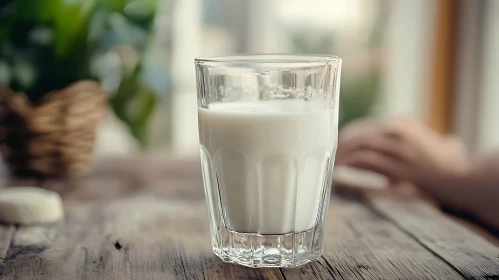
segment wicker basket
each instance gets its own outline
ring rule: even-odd
[[[13,173],[20,175],[53,176],[66,176],[81,175],[90,169],[96,128],[99,122],[106,113],[107,105],[107,96],[98,83],[91,81],[82,81],[73,84],[66,88],[58,91],[54,91],[45,96],[38,106],[32,107],[23,94],[18,94],[7,91],[0,92],[0,151],[5,161]]]

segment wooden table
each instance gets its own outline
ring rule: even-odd
[[[75,180],[28,180],[11,182],[19,185],[34,184],[60,192],[64,198],[66,217],[64,222],[48,226],[28,226],[0,225],[0,256],[6,260],[0,264],[0,278],[5,279],[464,279],[499,279],[499,248],[426,203],[413,197],[403,199],[396,196],[368,196],[361,199],[346,198],[333,193],[327,219],[324,255],[320,260],[295,269],[254,269],[223,263],[212,254],[209,237],[207,209],[205,205],[199,165],[196,161],[179,160],[166,162],[134,159],[130,160],[110,160],[99,163],[94,174]],[[497,242],[494,236],[487,235],[492,242]]]

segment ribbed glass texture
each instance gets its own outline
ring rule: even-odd
[[[329,56],[258,55],[196,59],[200,147],[201,162],[205,192],[209,213],[213,252],[224,261],[252,267],[295,267],[319,258],[322,253],[325,215],[327,211],[337,139],[338,106],[341,58]]]

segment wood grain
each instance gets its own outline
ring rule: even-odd
[[[4,260],[6,256],[7,252],[10,247],[11,242],[14,235],[15,229],[15,227],[11,225],[5,224],[0,224],[0,277],[3,273],[4,265]]]
[[[468,279],[499,279],[499,248],[493,245],[446,217],[440,212],[434,208],[427,205],[419,200],[411,199],[402,200],[397,198],[382,196],[371,196],[369,199],[374,209],[391,220],[408,234],[414,238],[420,243],[439,256]]]
[[[7,251],[10,246],[11,241],[14,234],[15,227],[12,225],[0,223],[0,258],[4,258]]]
[[[7,279],[283,279],[281,271],[277,269],[253,269],[223,263],[211,253],[211,248],[203,190],[199,176],[191,177],[189,172],[197,168],[183,168],[181,162],[170,168],[182,171],[175,174],[164,170],[165,166],[128,166],[122,163],[103,167],[90,176],[77,180],[60,180],[47,182],[45,187],[60,191],[63,195],[66,217],[64,222],[52,226],[22,227],[17,231],[8,254],[4,273]]]
[[[351,200],[337,196],[332,196],[327,219],[324,257],[326,261],[305,266],[297,270],[283,269],[286,279],[461,279],[463,278],[443,261],[437,258],[429,251],[389,222],[377,215],[367,208],[359,201]]]
[[[16,231],[16,225],[10,224],[0,222],[0,275],[2,277],[6,261],[7,253],[10,248],[13,239]],[[10,177],[7,171],[4,166],[0,166],[0,190],[2,188],[18,186],[36,186],[40,182],[33,178],[16,178]]]
[[[63,196],[66,218],[61,223],[45,226],[20,227],[15,233],[7,253],[3,274],[6,279],[463,279],[457,271],[459,267],[435,255],[417,238],[403,231],[390,220],[386,219],[372,211],[360,200],[355,200],[333,195],[327,218],[324,255],[322,259],[296,269],[253,269],[221,262],[211,251],[208,223],[208,217],[198,162],[153,162],[136,159],[129,161],[107,161],[99,163],[92,175],[75,180],[56,180],[46,181],[43,186],[59,192]],[[481,265],[479,261],[472,265]]]

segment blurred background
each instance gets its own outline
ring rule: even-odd
[[[99,125],[95,150],[97,157],[146,155],[154,157],[177,156],[198,156],[196,85],[193,61],[195,57],[242,53],[300,53],[333,54],[343,58],[343,71],[341,89],[340,125],[365,116],[385,118],[402,114],[416,117],[442,133],[452,133],[461,137],[471,152],[499,145],[499,52],[499,0],[349,0],[252,0],[244,1],[222,0],[101,0],[52,0],[42,1],[2,1],[0,28],[0,83],[25,93],[35,104],[43,93],[83,78],[97,79],[108,93],[112,105],[104,121]]]

